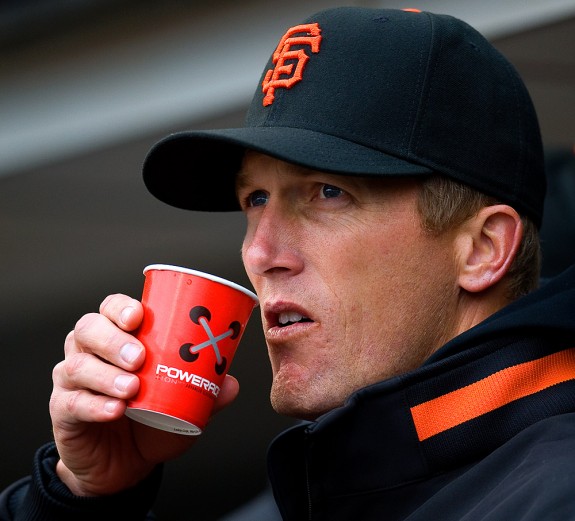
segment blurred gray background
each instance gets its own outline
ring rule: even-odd
[[[140,177],[141,162],[150,146],[165,134],[187,128],[239,126],[265,62],[286,29],[322,7],[352,4],[377,7],[413,7],[456,15],[478,28],[515,64],[527,83],[539,113],[546,148],[572,156],[575,132],[575,0],[499,0],[355,1],[253,1],[17,0],[0,3],[0,329],[2,340],[0,487],[29,473],[35,448],[51,438],[48,410],[52,366],[63,357],[63,339],[83,313],[97,310],[100,300],[113,291],[140,297],[144,266],[153,263],[179,264],[211,272],[247,285],[239,254],[244,222],[240,215],[206,215],[174,209],[157,202],[146,192]],[[268,403],[270,373],[257,315],[245,336],[231,371],[241,382],[241,394],[235,405],[219,415],[190,455],[167,465],[165,481],[155,509],[161,519],[186,519],[191,507],[199,520],[213,520],[258,494],[266,485],[265,453],[269,441],[292,421],[275,415]]]

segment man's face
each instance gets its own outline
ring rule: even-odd
[[[448,237],[434,237],[422,231],[417,211],[418,183],[408,179],[373,179],[329,174],[305,169],[255,152],[247,152],[238,181],[238,198],[247,217],[247,229],[242,251],[246,271],[261,301],[262,320],[273,373],[271,397],[274,408],[281,413],[309,420],[341,404],[355,390],[417,367],[452,335],[454,309],[458,295],[452,240]]]

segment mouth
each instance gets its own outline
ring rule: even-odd
[[[307,311],[293,304],[289,304],[284,302],[267,306],[265,313],[265,317],[267,325],[270,330],[275,328],[280,329],[284,329],[297,324],[305,324],[314,322]]]
[[[277,326],[282,328],[298,323],[309,323],[314,321],[308,317],[296,312],[292,311],[288,311],[286,312],[282,312],[277,315]]]

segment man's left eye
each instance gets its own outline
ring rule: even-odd
[[[320,198],[325,198],[323,199],[340,197],[344,192],[343,190],[335,186],[327,184],[323,184],[321,188],[320,193]]]

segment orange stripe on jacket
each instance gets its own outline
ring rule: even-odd
[[[514,401],[533,394],[563,382],[575,379],[575,349],[569,349],[536,360],[519,364],[499,371],[479,381],[411,408],[411,412],[419,440],[422,441],[456,426],[490,412]]]

